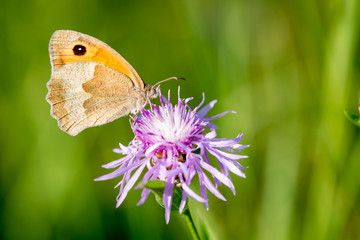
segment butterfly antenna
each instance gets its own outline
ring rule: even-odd
[[[173,80],[185,80],[185,78],[171,77],[166,79],[165,79],[158,82],[153,86],[155,87],[160,84],[164,82],[170,81]]]

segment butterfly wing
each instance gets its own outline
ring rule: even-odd
[[[71,135],[76,135],[83,130],[89,127],[101,125],[138,110],[144,105],[145,101],[144,91],[140,91],[135,88],[134,83],[128,76],[112,68],[106,66],[100,63],[89,61],[87,62],[84,61],[80,62],[74,62],[68,63],[57,69],[53,69],[52,77],[47,86],[49,91],[47,96],[47,100],[51,105],[51,114],[58,122],[60,128]]]
[[[90,61],[97,62],[114,69],[128,76],[133,82],[135,87],[139,89],[144,89],[144,83],[140,77],[131,65],[118,53],[105,43],[95,38],[85,34],[69,30],[59,30],[54,32],[50,40],[49,47],[50,58],[53,71],[69,63],[75,62]]]

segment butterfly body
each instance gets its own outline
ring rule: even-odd
[[[151,98],[157,97],[158,89],[149,85],[145,85],[141,78],[130,64],[119,54],[109,46],[97,39],[87,35],[73,31],[65,30],[59,30],[52,35],[49,46],[50,57],[52,68],[52,73],[51,78],[47,85],[49,91],[46,98],[51,106],[51,114],[58,122],[59,127],[71,135],[76,135],[83,130],[89,127],[105,124],[130,113],[136,113],[148,103]]]

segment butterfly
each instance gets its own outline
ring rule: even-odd
[[[130,113],[134,114],[140,111],[153,98],[157,98],[159,91],[159,87],[155,87],[161,82],[178,78],[174,77],[161,81],[153,86],[145,84],[133,67],[118,53],[105,43],[95,38],[85,34],[69,30],[59,30],[54,32],[50,39],[49,48],[50,59],[52,70],[50,81],[47,83],[48,93],[46,97],[51,106],[51,114],[58,122],[58,126],[64,131],[71,135],[76,135],[85,129],[91,127],[105,124]]]

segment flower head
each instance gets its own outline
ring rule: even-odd
[[[246,168],[239,164],[237,160],[248,157],[236,154],[249,145],[241,145],[237,143],[242,139],[242,134],[233,139],[226,139],[216,138],[216,126],[209,121],[213,120],[233,111],[227,111],[212,117],[204,117],[214,105],[216,100],[201,108],[204,102],[204,94],[203,101],[192,110],[187,103],[193,98],[179,99],[175,106],[163,96],[160,96],[160,106],[153,104],[151,109],[142,109],[139,115],[135,116],[131,126],[135,136],[128,146],[120,144],[120,148],[113,151],[126,156],[103,166],[105,168],[118,168],[113,172],[95,179],[98,180],[105,180],[123,176],[119,184],[120,190],[117,200],[117,208],[122,203],[129,191],[139,178],[142,172],[147,169],[140,182],[144,184],[152,179],[166,182],[163,197],[166,223],[169,223],[174,186],[182,188],[182,199],[179,208],[180,214],[184,209],[188,196],[204,204],[208,210],[207,189],[219,199],[226,200],[222,194],[217,189],[219,185],[223,184],[231,189],[235,195],[235,189],[229,174],[229,171],[241,177],[246,177],[242,170]],[[200,188],[200,196],[189,187],[196,174],[199,180]],[[143,204],[150,193],[150,189],[144,188],[138,205]],[[219,170],[210,164],[209,154],[215,157],[219,166]],[[214,184],[204,172],[206,171],[212,176]]]

